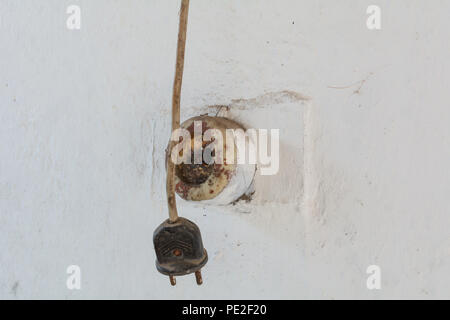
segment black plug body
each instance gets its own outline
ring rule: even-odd
[[[172,222],[168,219],[155,230],[153,238],[157,258],[156,265],[159,272],[170,277],[172,285],[176,285],[175,276],[181,276],[195,273],[198,285],[202,284],[201,270],[208,261],[208,257],[207,252],[204,248],[200,231],[196,224],[184,218],[179,217],[176,222]]]

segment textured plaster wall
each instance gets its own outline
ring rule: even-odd
[[[151,233],[165,218],[163,153],[169,134],[169,112],[176,46],[178,1],[111,0],[81,1],[41,0],[0,0],[0,299],[49,298],[71,299],[92,298],[450,298],[449,182],[450,130],[448,40],[449,1],[268,1],[246,1],[192,0],[182,104],[182,118],[217,111],[212,105],[231,105],[228,116],[254,128],[280,128],[280,175],[256,178],[254,201],[229,207],[204,207],[179,201],[179,212],[199,224],[211,259],[204,271],[205,286],[197,287],[193,278],[181,278],[174,289],[155,269]],[[66,27],[66,9],[72,3],[82,7],[82,30],[69,32]],[[366,27],[366,9],[371,3],[382,7],[382,31],[369,31]],[[82,290],[70,292],[66,287],[66,266],[79,265],[82,271]],[[366,268],[374,263],[382,269],[382,290],[370,291],[366,288]]]

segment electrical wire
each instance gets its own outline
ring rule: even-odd
[[[175,76],[173,88],[172,107],[172,133],[180,128],[180,106],[182,82],[183,77],[187,29],[188,21],[189,6],[190,0],[182,0],[181,4],[177,52]],[[178,220],[178,213],[176,205],[175,188],[175,164],[172,159],[172,152],[175,142],[171,137],[169,145],[168,154],[166,189],[167,195],[169,214],[169,219],[172,224]]]

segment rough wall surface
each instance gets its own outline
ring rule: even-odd
[[[257,177],[254,201],[224,208],[204,207],[179,201],[180,213],[199,224],[211,259],[204,272],[204,287],[197,287],[193,278],[181,278],[174,289],[155,269],[151,233],[168,215],[164,199],[164,150],[169,134],[169,110],[175,58],[178,1],[64,1],[0,0],[0,298],[150,298],[450,298],[450,248],[448,200],[450,175],[448,168],[450,148],[449,68],[449,1],[377,1],[383,12],[382,31],[371,31],[366,28],[366,9],[373,1],[255,1],[192,0],[182,104],[182,118],[215,111],[212,105],[231,105],[228,116],[256,128],[280,128],[281,165],[278,177]],[[82,30],[69,31],[66,27],[66,7],[77,3],[82,9]],[[366,286],[366,267],[376,264],[382,269],[382,290],[369,291]],[[82,290],[68,291],[66,267],[79,264],[82,271]]]

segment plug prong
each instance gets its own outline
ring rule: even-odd
[[[196,281],[199,286],[203,284],[203,281],[201,272],[200,270],[196,272],[195,273]]]
[[[174,286],[176,286],[176,280],[173,276],[169,276],[171,285]]]

